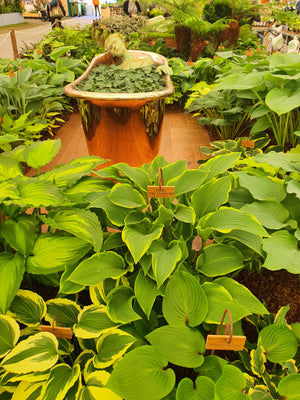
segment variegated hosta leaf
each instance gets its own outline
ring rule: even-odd
[[[31,216],[22,216],[24,217],[19,217],[16,221],[11,219],[7,219],[1,228],[1,235],[6,241],[14,250],[19,252],[26,257],[31,254],[36,238],[36,233],[37,221]]]
[[[57,236],[44,234],[38,237],[33,248],[33,255],[27,258],[26,271],[33,274],[49,274],[61,271],[68,265],[72,265],[79,261],[90,249],[92,246],[83,240],[72,236]]]
[[[14,255],[10,253],[2,252],[0,255],[0,294],[1,292],[0,301],[0,313],[5,314],[8,309],[20,286],[22,281],[25,270],[25,261],[23,257],[19,252]]]
[[[51,368],[58,360],[58,343],[56,338],[53,334],[46,332],[40,332],[17,344],[13,350],[5,356],[1,363],[1,367],[10,372],[17,373],[26,373],[38,371],[44,371]]]
[[[136,340],[133,336],[119,329],[115,329],[107,332],[100,336],[97,343],[97,354],[94,358],[94,364],[96,368],[100,369],[104,369],[113,364],[117,360],[123,356],[127,350]]]
[[[265,371],[265,364],[267,360],[265,356],[263,347],[259,345],[258,344],[257,349],[255,349],[251,350],[250,357],[251,355],[251,369],[253,373],[259,377],[263,376],[262,375]]]
[[[106,400],[122,400],[120,396],[113,392],[109,389],[105,387],[110,375],[107,371],[96,371],[87,375],[86,380],[86,385],[81,389],[78,400],[99,400],[97,399]]]
[[[21,164],[18,161],[11,158],[0,155],[0,181],[5,181],[11,178],[14,178],[19,176],[23,176],[23,172]]]
[[[11,200],[20,198],[19,197],[19,192],[16,185],[13,180],[9,181],[6,181],[0,182],[0,200],[2,201],[6,199],[7,200]]]
[[[24,381],[20,382],[11,399],[12,400],[37,400],[41,392],[43,383],[41,382],[34,383],[30,382],[29,382]]]
[[[80,306],[74,301],[64,298],[55,298],[57,299],[52,299],[46,302],[47,308],[47,312],[45,318],[46,321],[53,323],[53,318],[58,315],[60,319],[56,321],[59,327],[61,321],[64,327],[72,327],[77,321],[78,316],[81,310]]]
[[[41,320],[44,316],[46,312],[46,306],[43,298],[36,293],[28,290],[22,290],[20,289],[15,296],[13,301],[10,306],[8,313],[12,316],[18,321],[26,325],[30,326],[34,325],[39,324]]]
[[[59,151],[61,147],[61,139],[56,140],[50,139],[43,141],[39,141],[32,143],[25,148],[22,154],[23,160],[29,166],[35,169],[39,169],[40,167],[45,165],[49,163]]]
[[[47,380],[49,375],[49,370],[45,370],[47,371],[39,372],[34,372],[26,374],[18,374],[6,373],[11,375],[13,375],[12,376],[9,381],[12,382],[20,382],[22,381],[30,383],[41,382]]]
[[[61,364],[54,366],[51,371],[48,379],[43,385],[41,393],[40,398],[44,400],[65,400],[67,392],[75,383],[78,379],[80,374],[80,367],[77,363],[73,368],[66,364]]]
[[[134,298],[134,293],[131,287],[124,286],[120,286],[110,291],[107,297],[107,311],[108,315],[113,322],[125,324],[137,320],[142,318],[133,310],[132,306],[132,302]]]
[[[6,315],[0,315],[0,358],[4,357],[15,345],[17,342],[20,336],[20,331],[19,326],[16,321],[12,318]]]
[[[95,252],[99,252],[102,246],[103,238],[103,234],[102,230],[101,225],[95,213],[88,210],[76,210],[72,209],[72,211],[68,210],[53,213],[51,212],[46,216],[43,217],[43,222],[53,228],[65,231],[93,245]]]
[[[63,204],[63,197],[61,192],[58,187],[51,183],[43,180],[38,177],[26,177],[20,178],[17,182],[17,187],[19,191],[19,199],[12,201],[15,203],[23,207],[36,207],[34,208],[42,207],[57,206]]]
[[[121,324],[117,324],[110,319],[107,314],[107,308],[104,306],[93,306],[87,306],[79,313],[78,318],[78,322],[73,328],[75,335],[79,338],[87,339],[92,338],[96,338],[98,337],[107,330],[116,327]]]
[[[105,279],[110,278],[116,279],[127,273],[128,269],[125,268],[125,264],[124,260],[121,256],[114,252],[109,251],[95,254],[78,265],[69,277],[69,280],[78,283],[90,286],[96,285]]]

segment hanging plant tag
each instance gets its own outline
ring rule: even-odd
[[[42,332],[48,332],[52,333],[58,338],[62,338],[71,339],[72,337],[72,332],[71,328],[61,327],[46,325],[41,325],[40,328]]]
[[[246,336],[232,336],[230,340],[230,336],[226,335],[209,335],[207,336],[206,345],[206,349],[209,350],[233,350],[237,351],[239,350],[243,350],[245,344],[246,338]]]
[[[37,55],[41,55],[42,54],[42,50],[41,49],[37,49],[36,52]]]
[[[8,73],[9,78],[13,78],[15,75],[15,71],[14,70],[10,70]]]
[[[149,186],[147,187],[148,197],[151,198],[160,198],[158,197],[165,198],[171,198],[175,196],[175,186]]]
[[[255,142],[250,140],[242,139],[241,144],[241,145],[249,148],[254,149],[255,145]]]

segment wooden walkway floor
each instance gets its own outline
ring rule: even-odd
[[[187,159],[187,168],[198,168],[197,160],[201,159],[201,155],[198,149],[201,146],[207,146],[210,141],[209,135],[203,126],[199,125],[196,118],[192,118],[191,114],[186,114],[182,112],[166,112],[164,118],[161,143],[159,152],[168,162],[174,162],[181,159]],[[62,142],[62,148],[55,158],[45,167],[41,170],[50,170],[54,166],[59,164],[66,163],[76,158],[88,155],[88,151],[79,113],[74,113],[71,117],[68,122],[64,124],[55,137],[60,138]]]

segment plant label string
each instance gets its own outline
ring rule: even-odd
[[[63,327],[63,324],[60,316],[58,314],[54,316],[53,320],[52,325],[41,325],[40,328],[42,332],[49,332],[53,334],[58,338],[72,339],[72,332],[71,328],[69,328]],[[59,319],[61,326],[62,327],[57,327],[57,319]]]
[[[163,198],[163,199],[167,198],[171,198],[175,197],[175,186],[164,186],[162,169],[163,168],[159,167],[158,174],[158,186],[149,186],[147,187],[147,191],[149,202],[150,205],[150,199],[153,198]],[[163,205],[165,203],[164,199],[163,201]]]

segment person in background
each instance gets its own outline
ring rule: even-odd
[[[97,10],[98,12],[99,18],[101,18],[100,3],[100,1],[98,0],[93,0],[94,9],[95,13],[95,16],[97,16]]]
[[[58,20],[59,22],[59,28],[63,28],[61,21],[62,17],[66,15],[66,12],[62,4],[61,0],[51,0],[51,1],[49,4],[49,19],[51,23],[53,30],[55,27],[55,21]]]
[[[139,13],[141,13],[141,9],[140,5],[138,1],[126,0],[123,5],[123,9],[125,14],[130,16],[131,17],[138,14]]]
[[[296,9],[298,15],[300,15],[300,0],[298,0],[295,5]]]

